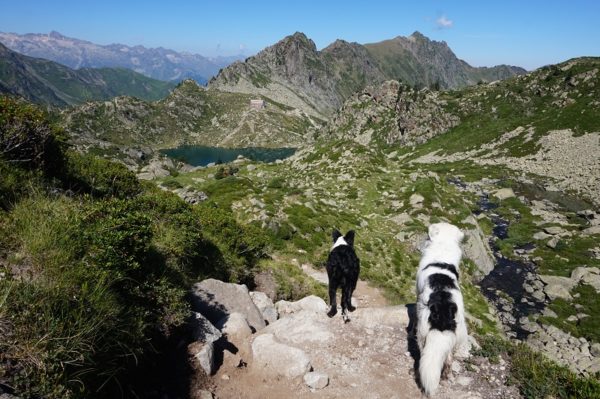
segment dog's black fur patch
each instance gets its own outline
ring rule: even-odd
[[[351,312],[356,309],[351,303],[352,294],[356,287],[360,269],[360,261],[356,254],[353,246],[355,233],[351,230],[343,237],[347,245],[340,245],[334,248],[329,254],[326,266],[329,282],[330,309],[327,314],[329,317],[333,317],[337,312],[336,293],[338,287],[342,288],[342,296],[341,303],[343,316],[346,316],[346,310]],[[334,244],[342,235],[338,230],[334,230],[332,236]]]
[[[429,275],[428,282],[433,292],[429,297],[427,305],[430,311],[429,322],[432,329],[436,329],[440,331],[450,330],[455,332],[456,326],[455,316],[457,309],[457,305],[453,302],[451,294],[448,290],[457,289],[455,281],[448,275],[440,273]]]
[[[454,274],[458,281],[459,277],[457,269],[454,265],[448,263],[436,262],[437,263],[432,263],[427,265],[423,270],[424,270],[430,267],[436,267],[447,270]]]
[[[428,280],[430,288],[434,291],[440,291],[458,288],[454,280],[449,276],[445,274],[440,273],[436,273],[429,276]]]

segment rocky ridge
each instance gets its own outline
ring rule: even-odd
[[[490,81],[524,73],[524,69],[513,67],[473,68],[457,58],[445,43],[431,41],[417,32],[407,38],[399,37],[388,42],[401,43],[400,47],[389,46],[387,42],[365,45],[338,40],[319,52],[314,43],[302,33],[296,32],[244,61],[235,63],[225,68],[209,82],[209,86],[227,91],[265,95],[282,103],[321,117],[328,117],[354,92],[365,87],[391,79],[401,80],[412,85],[426,86],[435,84],[443,88],[456,88],[476,83],[479,79]]]

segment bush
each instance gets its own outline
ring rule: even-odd
[[[194,208],[194,212],[202,225],[204,234],[219,247],[224,256],[225,261],[227,265],[228,279],[235,282],[252,283],[251,278],[258,260],[265,256],[268,240],[265,234],[259,227],[252,225],[239,225],[231,213],[213,204],[202,204]]]
[[[0,100],[0,157],[7,161],[17,163],[34,168],[52,168],[55,162],[60,162],[60,150],[62,139],[62,133],[48,121],[46,114],[35,106],[10,97],[2,96]]]
[[[79,192],[88,193],[97,197],[110,197],[127,198],[137,195],[141,190],[140,184],[134,173],[128,170],[124,165],[89,155],[84,155],[71,151],[67,151],[64,169],[58,177],[66,188]]]

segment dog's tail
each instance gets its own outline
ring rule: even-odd
[[[443,367],[455,344],[456,336],[454,332],[448,331],[430,330],[427,335],[424,348],[421,352],[419,367],[419,372],[421,385],[426,395],[429,396],[435,392],[438,387]]]

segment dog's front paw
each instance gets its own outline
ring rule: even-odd
[[[328,311],[330,312],[327,312],[327,316],[331,318],[332,317],[336,315],[337,314],[337,310],[336,308],[332,308]]]
[[[351,305],[348,305],[347,310],[351,312],[355,311],[356,309],[356,307]]]

